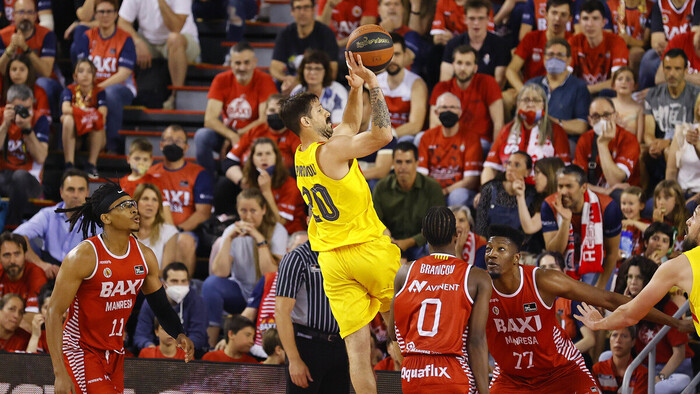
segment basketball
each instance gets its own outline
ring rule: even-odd
[[[376,74],[384,70],[387,66],[393,57],[393,42],[388,32],[380,26],[373,24],[368,25],[363,25],[354,30],[348,38],[346,49],[347,50],[360,55],[362,59],[363,65]]]

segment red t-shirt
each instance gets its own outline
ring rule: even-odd
[[[599,362],[593,365],[592,369],[592,373],[601,390],[606,393],[617,393],[623,382],[623,376],[619,376],[611,358],[605,361]],[[646,394],[648,387],[647,377],[648,373],[648,369],[643,365],[639,365],[633,372],[630,382],[630,386],[635,394]],[[629,359],[631,364],[632,358]]]
[[[128,180],[129,174],[128,174],[123,177],[119,179],[119,184],[123,191],[133,197],[135,192],[136,187],[140,184],[145,183],[149,183],[156,184],[157,180],[151,174],[147,173],[139,179],[134,181]]]
[[[585,35],[580,33],[573,36],[568,40],[571,47],[572,57],[572,65],[574,69],[574,75],[583,80],[589,85],[605,81],[611,78],[613,72],[619,68],[628,64],[629,51],[625,42],[622,38],[611,32],[603,31],[603,40],[598,46],[591,48]]]
[[[546,70],[544,66],[544,56],[545,46],[547,41],[546,30],[534,30],[525,35],[516,48],[514,53],[524,60],[524,64],[522,70],[523,80],[528,81],[534,77],[541,76],[546,74]],[[571,38],[572,33],[566,32],[565,37],[567,39]]]
[[[43,285],[47,283],[47,279],[43,270],[33,263],[26,261],[23,275],[18,281],[14,282],[7,276],[3,268],[0,266],[0,297],[11,293],[16,294],[25,300],[25,311],[35,313],[39,312],[38,307],[38,295]]]
[[[280,216],[286,220],[285,227],[288,234],[292,234],[297,231],[306,231],[306,219],[305,204],[294,178],[288,177],[284,183],[278,189],[272,189],[272,191]]]
[[[646,0],[645,8],[644,12],[640,11],[639,7],[629,8],[628,6],[625,10],[624,23],[626,27],[626,33],[630,36],[638,40],[643,40],[645,28],[648,28],[648,24],[655,1]],[[620,4],[620,0],[607,0],[607,3],[612,15],[613,21],[612,20],[613,29],[616,34],[619,34],[616,21],[620,18],[618,11]]]
[[[613,160],[619,168],[623,170],[627,177],[627,182],[633,185],[639,185],[639,166],[637,165],[640,155],[640,148],[636,136],[618,125],[616,125],[617,131],[614,138],[609,142],[608,146]],[[588,160],[592,153],[592,147],[595,142],[596,135],[592,129],[581,135],[577,143],[574,161],[573,163],[587,171],[588,167]],[[596,160],[597,165],[596,173],[600,178],[599,186],[608,186],[602,171],[600,160],[600,155]]]
[[[656,363],[667,363],[672,354],[672,347],[685,345],[685,358],[691,358],[695,355],[688,345],[688,334],[681,332],[672,327],[667,334],[656,346]],[[635,349],[639,354],[663,327],[663,325],[655,324],[645,324],[638,324],[637,340],[635,344]],[[668,301],[663,307],[663,312],[669,316],[673,316],[679,308],[671,301]]]
[[[378,17],[378,1],[374,0],[343,0],[333,8],[332,13],[330,26],[338,40],[348,37],[356,28],[360,26],[361,17],[368,16]],[[319,0],[317,11],[319,16],[322,15],[327,0]]]
[[[206,353],[202,358],[203,361],[228,362],[251,363],[258,363],[258,361],[253,357],[247,354],[242,355],[240,358],[232,358],[227,355],[224,350],[220,350],[216,351],[211,351]]]
[[[375,370],[388,371],[395,371],[395,368],[394,361],[391,356],[387,356],[387,357],[383,359],[376,364],[373,369]]]
[[[300,138],[290,130],[286,129],[281,133],[277,133],[265,123],[253,128],[241,136],[239,140],[231,149],[226,157],[242,164],[247,160],[252,145],[255,140],[259,138],[268,138],[273,140],[277,145],[279,149],[286,167],[291,169],[294,165],[294,155],[297,148],[300,144]]]
[[[32,335],[20,328],[17,328],[13,334],[10,338],[6,340],[0,339],[0,351],[22,353],[26,352],[27,346]]]
[[[140,352],[138,358],[147,358],[170,359],[179,359],[184,360],[186,355],[185,351],[178,347],[174,356],[172,357],[168,357],[163,354],[159,346],[151,347],[143,348]]]
[[[530,139],[535,137],[529,130],[522,127],[521,134],[517,135],[510,130],[513,124],[513,120],[502,128],[492,146],[488,154],[484,165],[495,169],[499,171],[504,171],[505,164],[511,154],[518,151],[526,151],[531,157],[534,163],[538,160],[547,157],[558,157],[568,164],[571,160],[569,152],[569,143],[567,134],[562,127],[555,123],[549,122],[552,128],[552,137],[547,139],[543,147],[538,145],[532,149],[528,149],[528,143]]]
[[[432,35],[441,34],[446,31],[450,32],[454,35],[458,35],[467,31],[468,27],[466,23],[466,16],[464,7],[456,4],[455,0],[438,0],[436,6],[435,14],[430,33]],[[493,32],[495,29],[495,25],[493,21],[493,10],[491,6],[489,13],[489,17],[488,30]]]
[[[661,12],[664,32],[667,40],[673,39],[676,35],[689,32],[691,28],[691,22],[696,0],[686,0],[684,6],[679,10],[677,10],[670,0],[658,0],[658,5]]]
[[[689,66],[686,73],[694,74],[700,72],[700,59],[693,43],[694,33],[691,31],[686,33],[676,35],[673,39],[671,39],[665,50],[664,55],[671,49],[678,48],[684,51],[688,58]]]
[[[271,76],[261,71],[256,69],[253,73],[251,80],[248,84],[244,86],[238,83],[232,70],[226,71],[219,74],[213,79],[207,98],[221,101],[223,105],[221,114],[223,123],[228,127],[234,129],[239,129],[258,119],[259,115],[258,110],[259,104],[266,101],[270,95],[277,92],[277,88]]]
[[[442,130],[443,126],[439,125],[424,132],[419,147],[418,171],[436,180],[444,188],[468,176],[480,176],[483,156],[480,142],[470,138],[461,126],[459,132],[453,137],[444,137]]]
[[[465,90],[460,89],[455,78],[447,81],[443,81],[436,84],[430,98],[430,105],[435,107],[437,99],[440,95],[446,92],[451,92],[457,96],[462,104],[462,114],[460,118],[460,125],[462,130],[467,130],[470,136],[478,135],[482,139],[492,142],[493,130],[493,124],[489,110],[489,106],[498,100],[502,98],[500,87],[494,78],[489,75],[476,73],[472,78],[471,82]]]
[[[195,205],[201,196],[196,195],[195,186],[199,174],[205,171],[203,167],[190,162],[185,162],[184,166],[177,170],[169,170],[164,167],[164,163],[160,162],[150,167],[147,173],[151,175],[155,180],[155,184],[160,188],[163,195],[163,201],[168,203],[173,219],[174,224],[178,225],[191,216],[195,210]]]

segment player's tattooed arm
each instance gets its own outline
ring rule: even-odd
[[[386,102],[384,96],[380,87],[375,87],[370,90],[370,102],[372,109],[372,123],[373,127],[382,128],[387,128],[391,126],[389,113]]]

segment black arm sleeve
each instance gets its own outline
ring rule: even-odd
[[[146,295],[146,298],[150,307],[158,319],[160,325],[172,338],[177,338],[179,334],[184,334],[184,329],[179,317],[170,304],[166,296],[165,289],[161,285],[160,289],[150,294]]]

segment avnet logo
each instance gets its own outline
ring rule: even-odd
[[[418,280],[414,280],[411,284],[408,289],[409,292],[420,292],[424,290],[429,291],[455,291],[459,290],[460,286],[459,284],[451,284],[443,283],[435,285],[428,285],[428,281],[423,281],[419,282]]]
[[[420,282],[417,280],[413,280],[413,281],[409,287],[409,292],[421,292],[426,285],[427,285],[427,281],[424,281]]]

